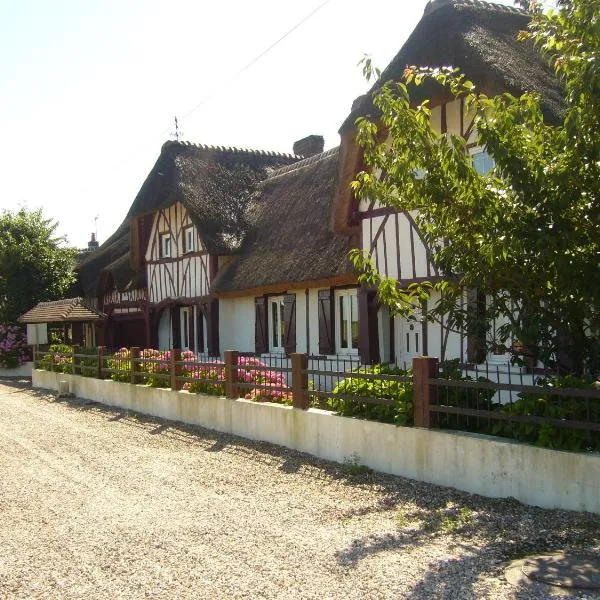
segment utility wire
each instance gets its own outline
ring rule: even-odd
[[[180,122],[189,117],[206,103],[214,98],[223,89],[223,85],[232,83],[253,66],[299,28],[312,18],[318,12],[333,0],[325,0],[312,11],[304,17],[279,38],[230,77],[225,80],[219,88],[210,92],[194,107],[179,118]],[[158,135],[163,135],[171,131],[170,126]]]

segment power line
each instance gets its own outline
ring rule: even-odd
[[[232,77],[225,81],[225,83],[231,83],[241,76],[245,72],[258,62],[272,50],[299,28],[309,20],[318,12],[333,0],[325,0],[312,11],[303,18],[290,29],[274,42],[235,73]],[[190,116],[204,104],[217,94],[213,92],[204,97],[196,106],[182,116],[180,120],[186,119]]]

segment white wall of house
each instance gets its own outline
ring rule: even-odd
[[[221,350],[236,349],[240,351],[251,352],[255,351],[255,295],[232,298],[219,298],[220,312],[219,317],[220,339]],[[321,288],[308,288],[308,298],[305,289],[292,290],[288,293],[296,295],[296,351],[319,355],[318,294]],[[307,312],[308,314],[308,328],[307,325]]]
[[[172,334],[171,313],[170,309],[164,309],[161,313],[158,328],[158,344],[160,350],[164,350],[171,349],[173,346]]]
[[[233,298],[223,298],[219,299],[219,343],[222,354],[225,350],[236,350],[244,352],[253,352],[255,348],[255,314],[254,297],[245,296]]]

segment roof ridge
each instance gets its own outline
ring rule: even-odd
[[[340,146],[337,146],[326,151],[309,157],[292,164],[281,167],[273,171],[264,181],[269,181],[280,176],[300,169],[320,161],[338,152]]]
[[[163,148],[174,146],[189,147],[196,148],[205,151],[210,151],[246,154],[251,154],[268,157],[278,157],[290,159],[301,159],[304,157],[293,154],[266,150],[242,148],[231,146],[220,146],[210,145],[186,141],[169,140],[163,144]]]
[[[430,0],[425,8],[424,14],[427,15],[446,5],[450,5],[454,7],[479,8],[508,13],[519,14],[526,16],[530,16],[530,13],[525,9],[514,6],[506,5],[488,1],[489,0]]]

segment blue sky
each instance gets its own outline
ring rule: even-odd
[[[207,2],[203,0],[0,0],[0,171],[3,181],[0,209],[43,208],[45,215],[59,221],[59,233],[66,234],[70,243],[82,248],[88,241],[97,215],[99,237],[102,242],[121,222],[170,133],[175,115],[180,117],[201,106],[180,123],[185,139],[195,142],[291,152],[293,141],[310,134],[324,134],[327,149],[339,143],[337,131],[355,98],[368,89],[357,64],[365,52],[372,55],[377,65],[384,66],[395,55],[422,15],[426,0],[332,0],[251,68],[233,82],[230,77],[321,4],[323,0],[292,2],[269,0]]]

